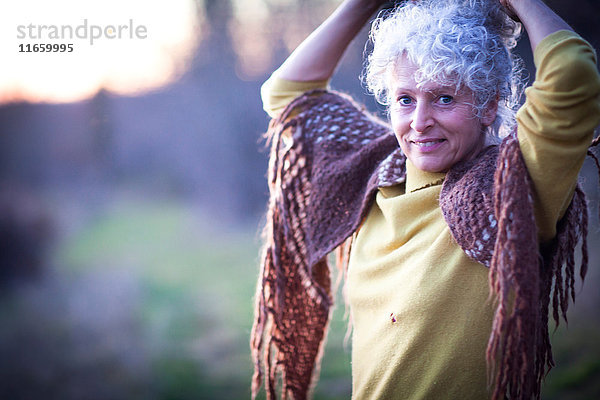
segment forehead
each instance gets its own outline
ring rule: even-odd
[[[401,56],[398,60],[392,67],[388,69],[388,86],[392,93],[398,90],[410,90],[428,92],[442,92],[454,94],[464,93],[468,95],[471,91],[467,88],[455,86],[457,85],[443,84],[432,80],[420,81],[418,82],[416,78],[419,74],[419,67],[405,56]]]

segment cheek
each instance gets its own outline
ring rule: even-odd
[[[475,120],[477,121],[472,121],[470,125],[470,133],[465,139],[466,142],[471,143],[475,143],[479,141],[484,135],[483,130],[483,126],[479,120]]]
[[[447,126],[449,131],[453,132],[457,142],[464,146],[469,147],[475,143],[478,143],[483,135],[481,122],[477,119],[473,118],[471,114],[460,115],[447,121]]]
[[[471,123],[463,127],[462,134],[459,138],[457,142],[457,150],[461,155],[462,157],[467,156],[483,146],[485,139],[485,135],[482,131],[482,125],[478,123]]]
[[[409,129],[409,124],[408,120],[397,113],[390,113],[390,122],[396,136],[399,139],[405,135]]]

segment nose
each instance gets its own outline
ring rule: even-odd
[[[418,102],[413,112],[412,116],[412,120],[410,126],[413,130],[419,133],[425,132],[428,128],[432,126],[434,122],[432,112],[431,105],[427,104],[427,102]]]

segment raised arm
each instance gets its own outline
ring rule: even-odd
[[[597,69],[594,49],[571,29],[566,23],[540,0],[498,0],[508,4],[509,9],[520,19],[528,33],[533,50],[536,69],[535,81],[525,90],[526,98],[524,104],[517,113],[519,143],[530,175],[536,189],[534,195],[536,217],[540,239],[545,242],[556,235],[556,223],[561,218],[570,202],[577,178],[595,129],[600,121],[600,76]]]
[[[353,39],[369,19],[387,1],[379,0],[345,0],[328,19],[301,43],[298,47],[261,87],[261,95],[264,109],[271,117],[275,117],[295,98],[305,92],[317,89],[325,89],[339,62],[344,52]]]
[[[541,0],[498,0],[505,8],[510,16],[517,20],[520,20],[527,32],[533,52],[537,46],[544,38],[557,31],[562,30],[574,31],[564,20],[553,11]]]
[[[337,65],[347,47],[369,19],[386,1],[380,0],[345,0],[316,30],[311,33],[285,61],[276,72],[277,77],[292,81],[302,82],[327,80],[332,76]]]

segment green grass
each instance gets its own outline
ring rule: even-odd
[[[174,203],[122,205],[97,217],[82,230],[65,242],[57,252],[58,263],[71,275],[87,274],[91,270],[126,269],[135,271],[143,289],[138,316],[143,338],[150,343],[154,394],[161,399],[214,398],[248,398],[252,366],[248,344],[253,316],[253,298],[258,270],[259,249],[257,227],[241,230],[230,230],[208,219],[203,219],[184,206]],[[320,381],[315,393],[317,399],[348,398],[350,387],[350,373],[349,350],[341,347],[346,327],[343,317],[343,307],[339,307],[333,321]]]

